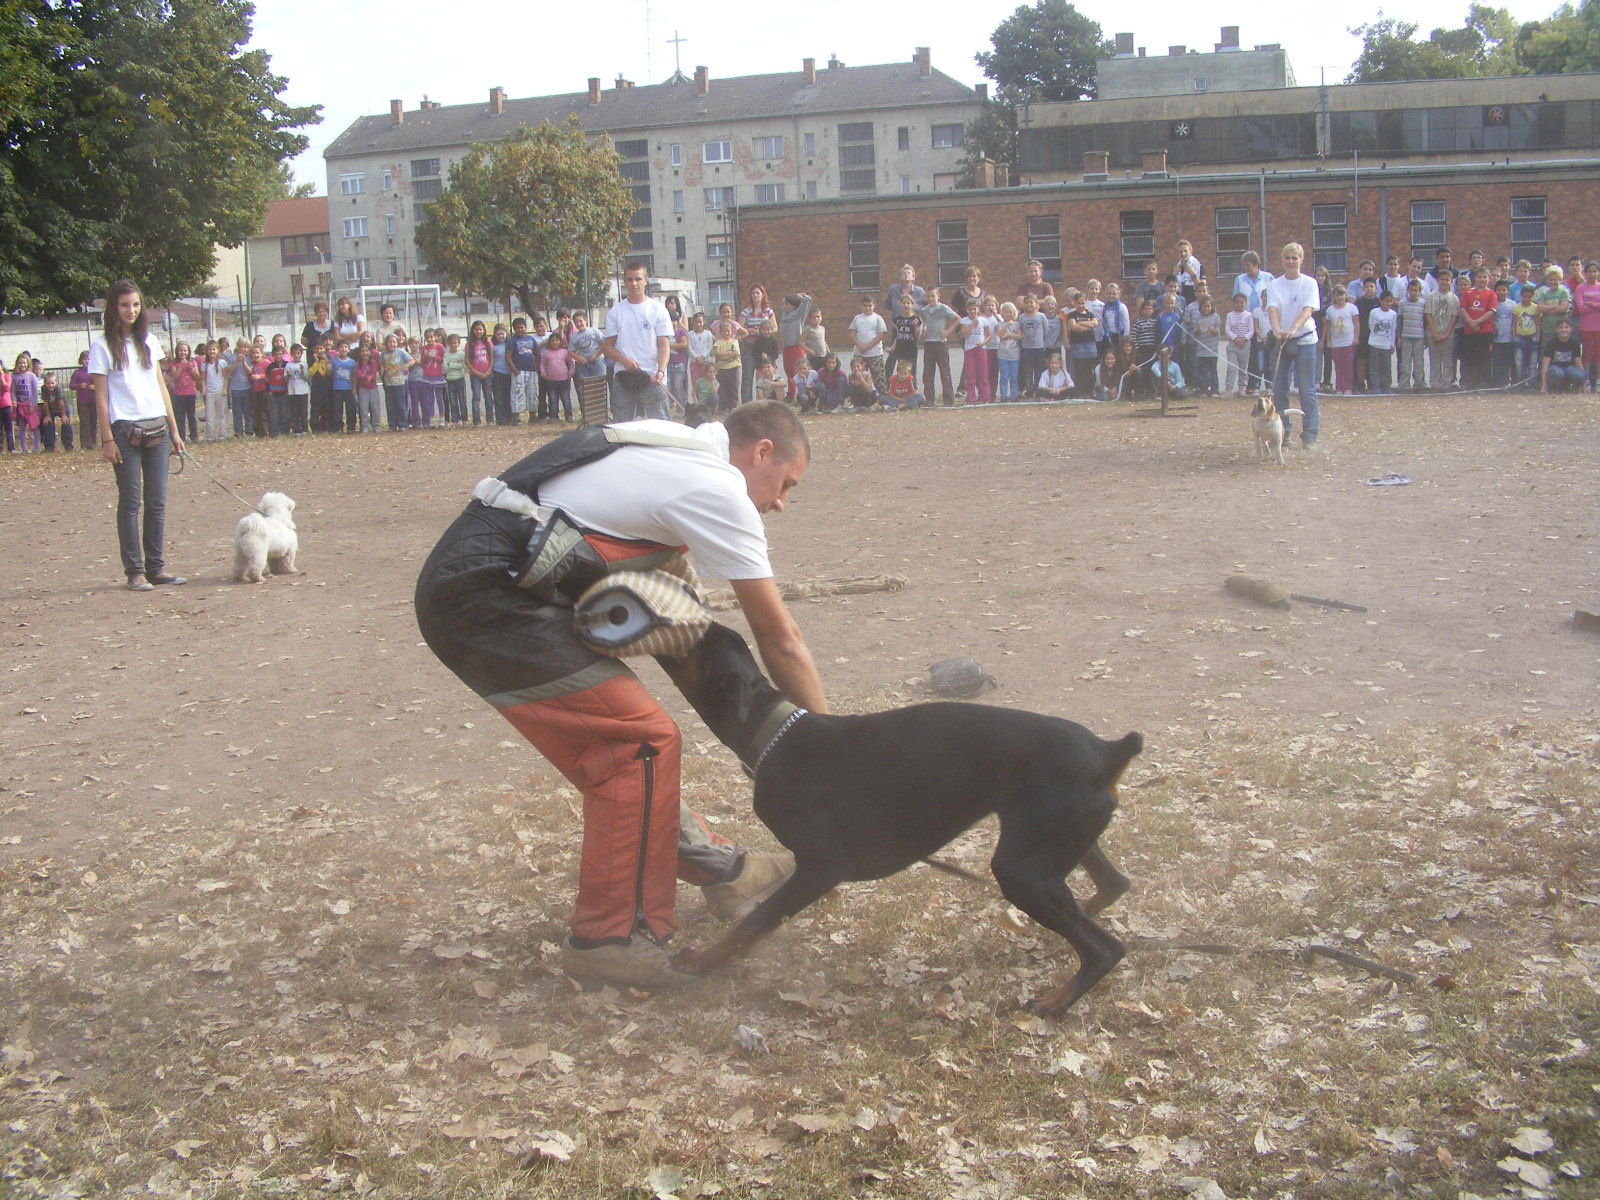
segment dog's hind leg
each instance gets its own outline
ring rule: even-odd
[[[1033,1010],[1052,1018],[1068,1009],[1118,964],[1124,954],[1124,946],[1117,938],[1097,925],[1081,907],[1064,881],[1082,843],[1081,834],[1058,841],[1040,841],[1032,831],[1024,834],[1004,829],[992,862],[993,871],[1008,901],[1068,941],[1079,957],[1079,970],[1064,986],[1029,1003]],[[1082,855],[1087,869],[1089,857],[1099,852],[1093,846]]]
[[[719,940],[702,949],[685,951],[673,956],[674,967],[689,974],[702,975],[716,969],[732,959],[743,956],[761,939],[777,928],[782,922],[828,893],[841,881],[835,873],[809,869],[805,861],[797,861],[795,873],[771,896],[754,909]]]
[[[1079,864],[1092,879],[1096,887],[1096,893],[1080,905],[1086,914],[1092,916],[1103,910],[1128,891],[1132,882],[1116,868],[1096,843],[1084,856]]]

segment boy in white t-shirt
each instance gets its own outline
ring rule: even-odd
[[[1386,289],[1379,295],[1379,307],[1369,315],[1368,332],[1368,377],[1372,394],[1389,394],[1393,392],[1393,359],[1398,340],[1399,320],[1394,294]]]
[[[875,312],[875,298],[865,295],[861,301],[861,312],[851,319],[849,326],[854,343],[855,357],[861,359],[871,373],[875,389],[881,393],[886,388],[886,353],[884,345],[889,333],[887,323]]]

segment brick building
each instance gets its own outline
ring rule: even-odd
[[[1242,253],[1254,249],[1273,270],[1282,244],[1293,239],[1337,279],[1353,277],[1361,260],[1417,251],[1431,266],[1436,248],[1449,245],[1462,266],[1468,249],[1531,259],[1600,255],[1600,75],[1318,88],[1281,88],[1034,107],[1034,123],[1023,136],[1022,185],[1011,186],[1000,167],[975,190],[907,196],[885,195],[770,206],[740,213],[737,266],[740,281],[761,281],[776,293],[803,288],[819,298],[835,341],[865,293],[882,298],[903,262],[916,266],[919,281],[957,287],[971,264],[1001,296],[1013,296],[1029,258],[1041,259],[1052,283],[1138,279],[1149,257],[1170,271],[1179,237],[1189,239],[1211,279],[1236,275]],[[1063,148],[1082,146],[1075,171],[1068,176]]]

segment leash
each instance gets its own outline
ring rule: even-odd
[[[180,466],[177,474],[183,474],[183,463],[192,463],[205,477],[232,497],[251,512],[259,512],[258,506],[247,502],[235,492],[213,476],[195,459],[186,448],[179,454]]]

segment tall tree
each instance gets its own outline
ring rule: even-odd
[[[1097,62],[1111,53],[1112,45],[1097,22],[1082,14],[1064,0],[1039,0],[1019,7],[996,27],[991,37],[993,50],[977,53],[976,62],[997,85],[1014,96],[1030,95],[1044,101],[1069,101],[1095,98]]]
[[[155,303],[186,293],[207,279],[217,245],[237,246],[259,229],[267,201],[281,193],[278,165],[307,145],[295,129],[318,120],[318,106],[289,107],[279,98],[286,81],[270,73],[266,53],[247,49],[254,7],[245,0],[0,0],[0,243],[0,307],[46,310],[75,306],[102,294],[107,281],[124,276],[135,279]]]
[[[1556,74],[1600,71],[1600,0],[1583,0],[1576,9],[1564,2],[1548,19],[1524,23],[1517,35],[1517,53],[1526,70],[1539,74]]]
[[[1518,26],[1507,10],[1473,3],[1461,28],[1435,28],[1426,40],[1417,40],[1418,25],[1386,16],[1350,30],[1362,39],[1363,48],[1345,82],[1356,83],[1511,75],[1525,72],[1517,58]]]
[[[463,293],[498,296],[515,293],[524,311],[534,311],[539,301],[577,292],[585,258],[591,278],[603,277],[628,250],[630,221],[636,206],[618,171],[619,160],[607,138],[589,139],[575,117],[561,128],[546,122],[535,128],[521,126],[499,142],[474,144],[450,169],[447,187],[416,231],[416,241],[430,269],[452,282]]]

